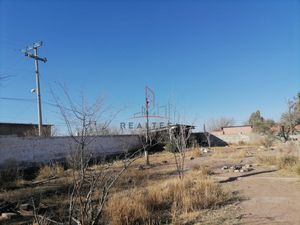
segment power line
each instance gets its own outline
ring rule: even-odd
[[[5,100],[20,101],[27,102],[31,102],[35,101],[35,99],[31,99],[21,98],[14,98],[4,97],[0,97],[1,100]]]
[[[34,103],[36,101],[35,99],[25,98],[18,98],[4,97],[0,97],[0,100],[16,101],[25,102],[30,102]],[[62,106],[57,105],[59,104],[52,103],[48,101],[43,101],[43,105],[44,104],[58,108],[61,108],[69,111],[73,111],[72,109]]]

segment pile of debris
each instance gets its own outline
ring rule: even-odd
[[[16,206],[16,203],[12,203],[5,201],[4,202],[0,202],[0,221],[3,220],[5,220],[17,217],[18,215],[15,210]]]
[[[201,153],[209,153],[211,151],[207,148],[203,148],[203,147],[200,149]]]
[[[27,203],[22,204],[18,203],[13,203],[5,201],[1,202],[0,200],[0,221],[13,219],[17,219],[21,217],[32,217],[34,214],[34,209],[32,205]]]
[[[242,172],[240,173],[252,171],[254,169],[252,164],[244,164],[246,165],[241,164],[237,164],[237,165],[230,166],[230,167],[225,165],[225,166],[222,167],[222,170],[228,171],[231,170],[233,172]]]

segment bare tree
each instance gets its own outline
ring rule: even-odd
[[[222,129],[222,128],[227,126],[231,126],[235,124],[235,120],[232,118],[222,117],[218,119],[212,119],[208,121],[207,122],[208,128],[207,126],[208,131],[218,131]]]
[[[113,169],[110,163],[105,163],[99,166],[97,170],[93,171],[88,171],[88,163],[85,164],[85,166],[78,175],[74,174],[73,177],[73,187],[70,196],[69,205],[68,224],[75,223],[79,225],[91,225],[98,224],[101,218],[103,210],[109,196],[111,190],[119,178],[133,162],[138,158],[134,157],[139,154],[142,149],[140,149],[132,154],[127,158],[123,159],[123,165],[120,170],[116,171]]]
[[[186,153],[188,146],[188,140],[191,134],[192,130],[190,126],[182,125],[176,125],[174,126],[170,126],[169,131],[169,138],[172,149],[173,149],[173,153],[175,161],[177,172],[180,179],[183,179],[184,177],[185,165],[185,161]]]
[[[71,224],[84,225],[93,225],[98,224],[101,219],[103,210],[109,196],[111,190],[114,186],[119,178],[126,170],[137,158],[136,156],[143,150],[139,149],[124,159],[122,165],[117,169],[112,167],[112,164],[104,161],[93,170],[89,169],[89,164],[93,156],[92,152],[89,150],[89,146],[95,138],[94,133],[100,127],[96,125],[101,123],[101,128],[106,128],[110,124],[111,120],[103,120],[103,99],[101,98],[96,100],[94,104],[88,106],[86,99],[82,96],[80,104],[75,104],[72,100],[65,88],[61,86],[67,101],[68,108],[57,96],[53,95],[55,101],[60,111],[66,125],[69,134],[73,141],[71,152],[71,162],[73,167],[72,184],[69,193],[69,200],[68,213],[64,219],[64,224],[73,225]]]
[[[292,100],[287,100],[287,108],[288,108],[286,112],[282,114],[281,119],[281,124],[282,124],[280,133],[286,142],[289,138],[289,135],[295,133],[295,129],[296,125],[300,123],[300,110],[299,106],[300,102],[300,96],[299,94],[298,99]]]

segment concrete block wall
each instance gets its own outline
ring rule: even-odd
[[[215,133],[215,136],[228,144],[238,144],[241,142],[247,143],[250,144],[258,143],[262,140],[262,136],[258,134],[254,133],[250,133],[252,134],[231,134],[225,135],[227,134],[221,135],[223,134],[217,135]]]
[[[63,159],[69,156],[76,147],[74,140],[70,137],[22,137],[2,136],[0,139],[0,168],[4,166],[7,162],[12,161],[21,165],[46,163],[52,161]],[[138,135],[114,135],[110,136],[99,136],[89,137],[88,142],[90,142],[87,150],[95,156],[108,155],[120,153],[130,150],[137,149],[142,147],[140,139]]]

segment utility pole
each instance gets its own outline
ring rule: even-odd
[[[145,97],[146,103],[145,101],[146,107],[145,105],[146,109],[146,142],[145,157],[146,165],[149,165],[150,164],[149,159],[148,148],[150,143],[149,136],[149,102],[148,97],[147,88],[146,86],[145,93]]]
[[[210,149],[211,146],[210,133],[206,131],[205,123],[204,125],[203,123],[203,128],[204,134],[207,140],[209,149]]]
[[[41,98],[40,89],[39,70],[39,65],[38,61],[41,61],[45,63],[47,62],[47,59],[46,58],[42,58],[38,56],[38,48],[42,46],[43,42],[39,42],[37,43],[33,43],[33,45],[25,48],[25,49],[21,51],[25,54],[25,56],[32,58],[35,60],[35,71],[36,83],[36,87],[35,91],[37,96],[37,102],[38,120],[38,130],[39,136],[42,136],[42,117]],[[29,52],[33,51],[33,54]]]
[[[149,158],[148,150],[151,144],[152,144],[150,139],[149,132],[149,95],[153,96],[152,97],[152,107],[156,106],[155,105],[155,95],[153,91],[147,86],[145,88],[145,101],[146,125],[146,141],[145,156],[146,165],[150,165]]]

